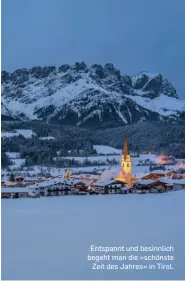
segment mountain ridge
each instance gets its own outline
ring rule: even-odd
[[[1,72],[2,82],[2,112],[3,116],[25,120],[40,120],[68,125],[97,128],[102,128],[119,126],[146,121],[168,121],[172,122],[178,119],[185,110],[185,101],[179,99],[175,89],[172,84],[159,73],[152,74],[146,72],[142,72],[135,76],[121,75],[120,71],[115,68],[113,64],[108,63],[103,66],[95,64],[88,68],[84,62],[71,65],[64,64],[58,67],[53,66],[45,67],[35,67],[28,69],[19,69],[11,73],[4,71]]]

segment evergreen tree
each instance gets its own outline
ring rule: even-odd
[[[8,166],[12,164],[12,163],[6,153],[2,153],[1,156],[1,165],[3,169],[7,168]]]

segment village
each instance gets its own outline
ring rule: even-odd
[[[94,172],[92,171],[88,173],[76,173],[69,169],[67,169],[64,175],[45,177],[31,177],[10,175],[10,177],[1,181],[1,198],[5,199],[26,198],[38,198],[44,196],[55,196],[78,195],[85,195],[130,194],[165,193],[165,192],[176,191],[181,189],[185,189],[185,165],[176,161],[173,157],[168,157],[164,155],[160,155],[155,162],[151,162],[149,155],[146,155],[145,159],[136,161],[129,156],[128,147],[128,140],[125,138],[123,150],[121,156],[121,167],[112,167]],[[139,167],[139,172],[137,172]]]

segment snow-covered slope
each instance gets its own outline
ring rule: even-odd
[[[109,146],[99,145],[93,145],[93,149],[95,150],[98,155],[108,155],[112,154],[117,155],[121,155],[121,150],[119,149],[114,148]]]
[[[12,132],[3,132],[1,133],[1,137],[7,138],[21,135],[26,138],[30,138],[34,135],[36,134],[31,130],[26,130],[24,129],[20,130],[18,129]]]
[[[122,76],[119,71],[111,64],[106,64],[104,67],[100,65],[94,65],[88,68],[84,62],[70,66],[68,65],[63,65],[58,68],[54,67],[34,67],[30,69],[19,69],[11,73],[2,71],[2,108],[3,116],[10,116],[25,119],[37,119],[53,121],[71,125],[86,126],[108,127],[139,122],[145,120],[156,121],[165,119],[185,111],[185,102],[178,99],[176,91],[172,85],[160,74],[142,73],[133,77],[126,75]]]
[[[5,100],[3,103],[1,100],[1,112],[2,120],[4,117],[4,120],[10,120],[14,119],[14,116],[11,110],[10,111],[5,103]],[[3,101],[3,98],[2,99]]]
[[[11,159],[15,159],[20,158],[20,153],[18,152],[6,152],[7,156]]]
[[[140,96],[132,96],[132,97],[125,95],[129,98],[130,98],[138,104],[144,108],[151,111],[156,112],[163,116],[168,116],[175,115],[179,112],[185,111],[185,102],[181,100],[177,99],[173,97],[169,97],[162,94],[160,96],[153,99],[147,98]]]

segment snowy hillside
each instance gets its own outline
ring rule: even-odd
[[[185,275],[184,259],[185,247],[183,242],[185,238],[185,225],[181,215],[185,213],[185,190],[161,194],[137,195],[83,196],[69,196],[34,199],[2,200],[2,279],[15,280],[59,280],[63,279],[72,280],[120,280],[124,279],[137,280],[183,280]],[[91,245],[100,246],[160,246],[164,245],[174,247],[174,252],[145,252],[144,255],[173,255],[176,260],[161,262],[165,264],[172,264],[173,270],[93,270],[91,261],[87,260],[88,255],[102,256],[106,252],[90,252]],[[152,262],[140,260],[138,261],[118,261],[110,262],[120,266],[124,263],[147,265]],[[108,254],[124,256],[125,252],[112,252]],[[106,264],[110,261],[100,261],[99,264]],[[137,252],[137,256],[143,255],[143,252]],[[151,261],[156,265],[158,261]],[[129,253],[136,255],[135,251]]]
[[[93,145],[93,149],[95,150],[98,155],[107,155],[111,154],[116,155],[121,155],[121,150],[119,149],[114,148],[109,146],[99,145]]]
[[[26,138],[30,138],[34,135],[36,134],[31,130],[27,129],[26,131],[25,129],[23,130],[24,129],[20,130],[18,129],[12,132],[3,132],[1,133],[1,137],[6,138],[6,137],[8,138],[21,135],[25,137]]]
[[[63,65],[58,68],[53,66],[47,67],[34,67],[30,69],[19,69],[11,73],[4,71],[2,73],[2,110],[3,118],[8,117],[23,119],[33,119],[48,120],[54,122],[60,122],[60,124],[76,125],[86,127],[109,127],[140,122],[144,120],[154,121],[165,120],[175,114],[177,118],[179,113],[185,111],[185,101],[179,100],[175,88],[160,74],[142,73],[133,77],[126,75],[121,75],[119,71],[110,63],[103,66],[94,64],[90,68],[83,62],[71,66],[67,65]]]
[[[7,156],[12,159],[20,158],[20,153],[18,152],[6,152]]]
[[[175,98],[166,96],[162,94],[162,95],[153,99],[147,98],[140,96],[131,96],[133,97],[128,96],[126,96],[130,98],[138,104],[143,107],[154,112],[156,112],[163,116],[168,116],[175,115],[179,112],[185,111],[185,102],[182,102],[182,100],[179,100]]]

